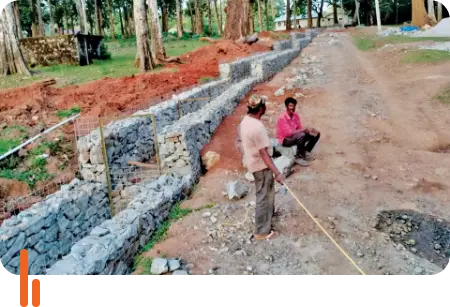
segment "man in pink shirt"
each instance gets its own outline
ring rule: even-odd
[[[296,159],[295,161],[298,165],[305,166],[309,165],[308,161],[314,160],[314,157],[311,152],[320,137],[320,132],[313,128],[303,127],[299,117],[295,110],[297,103],[296,99],[290,97],[285,100],[286,112],[280,115],[277,122],[277,138],[282,146],[287,147],[297,146]]]

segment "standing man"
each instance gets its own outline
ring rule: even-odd
[[[248,169],[253,175],[255,179],[256,197],[255,230],[254,238],[257,240],[270,239],[278,235],[272,228],[272,218],[274,214],[274,202],[275,198],[274,183],[274,179],[281,184],[284,180],[283,176],[278,170],[274,164],[271,157],[273,149],[271,142],[266,129],[260,119],[265,114],[266,108],[264,98],[254,95],[248,100],[248,113],[242,121],[239,127],[238,135],[240,135],[242,148]]]
[[[301,123],[299,115],[295,111],[297,103],[296,99],[290,97],[285,100],[286,112],[280,115],[277,124],[277,138],[282,146],[287,147],[297,146],[297,149],[295,162],[301,166],[307,166],[309,165],[308,161],[312,161],[316,158],[310,153],[320,138],[320,132],[313,128],[303,127]]]

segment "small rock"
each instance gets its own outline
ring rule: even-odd
[[[373,180],[378,180],[378,176],[375,175],[373,176],[372,177]]]
[[[285,93],[285,88],[284,86],[280,88],[275,92],[275,96],[283,96]]]
[[[364,178],[368,179],[369,177],[370,179],[370,175],[368,174],[364,174]]]
[[[26,149],[22,148],[23,149],[20,149],[18,153],[19,157],[26,157],[28,155],[28,151]]]
[[[183,270],[177,270],[173,272],[172,275],[189,275],[187,271]]]
[[[213,224],[217,222],[217,218],[213,216],[212,215],[210,219]]]
[[[172,259],[168,260],[168,267],[170,272],[176,271],[177,270],[181,267],[180,262],[179,260],[175,259]]]
[[[413,253],[417,253],[417,249],[415,248],[411,248],[411,252]]]
[[[417,267],[414,269],[414,273],[419,275],[420,274],[424,273],[423,272],[423,268],[419,267]]]
[[[210,217],[211,215],[211,213],[209,212],[204,212],[202,215],[202,217],[207,218],[205,217]]]
[[[202,158],[203,165],[205,165],[205,168],[208,170],[215,164],[220,160],[220,154],[219,154],[216,152],[212,151],[208,151]]]
[[[226,185],[226,195],[228,196],[229,200],[238,200],[245,196],[248,193],[249,189],[245,184],[239,181],[232,181]]]
[[[168,272],[168,263],[166,259],[160,258],[156,258],[152,260],[151,273],[155,275],[159,275]]]
[[[247,266],[246,269],[247,271],[252,272],[253,268],[251,266]]]
[[[416,241],[414,239],[410,239],[406,241],[405,244],[409,246],[413,246],[416,245]]]
[[[401,219],[402,218],[404,220],[408,220],[408,216],[406,215],[402,215]]]
[[[439,244],[437,242],[434,246],[434,249],[439,250],[443,247]]]
[[[360,251],[358,251],[356,255],[358,255],[356,256],[360,258],[364,257],[364,253]]]

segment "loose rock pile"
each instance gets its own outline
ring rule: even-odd
[[[151,274],[156,275],[163,275],[161,274],[167,275],[171,272],[171,275],[189,275],[189,271],[190,265],[186,264],[180,259],[170,259],[158,258],[154,258],[152,261],[151,270]]]

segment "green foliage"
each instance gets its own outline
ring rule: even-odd
[[[450,86],[448,86],[443,92],[438,95],[437,95],[436,99],[440,101],[441,103],[445,104],[450,105]]]
[[[201,84],[209,82],[215,79],[214,77],[206,76],[207,77],[202,77],[198,79],[199,83],[201,83]]]
[[[17,126],[10,126],[3,129],[0,134],[0,155],[5,153],[9,151],[11,149],[19,145],[22,141],[27,135],[27,131],[25,127],[15,125]]]
[[[99,47],[99,58],[102,60],[110,60],[111,58],[111,54],[108,50],[108,48],[106,44],[102,42],[101,43]]]
[[[81,112],[81,110],[79,106],[76,106],[70,109],[64,110],[60,110],[56,111],[56,114],[57,116],[62,118],[69,117],[73,115]]]
[[[34,188],[36,183],[40,181],[46,180],[52,177],[52,176],[45,171],[39,170],[41,169],[35,169],[23,171],[20,171],[8,169],[0,169],[0,177],[7,179],[10,179],[19,181],[27,183],[30,188]]]
[[[19,145],[20,145],[20,140],[16,139],[0,139],[0,155],[5,153],[7,152],[11,149]]]
[[[440,62],[449,61],[450,59],[450,52],[438,50],[416,50],[408,52],[404,57],[403,56],[402,62],[407,63],[436,63]]]

